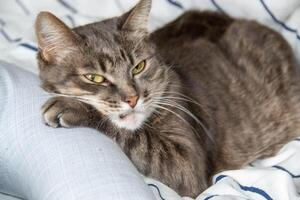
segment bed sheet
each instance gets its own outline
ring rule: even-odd
[[[12,1],[0,0],[0,60],[12,63],[32,72],[37,73],[37,67],[35,58],[37,48],[34,33],[33,23],[37,13],[43,10],[51,11],[59,17],[71,27],[73,27],[120,14],[127,10],[135,4],[138,0],[91,0],[87,1],[83,0],[16,0]],[[289,199],[299,199],[300,185],[300,141],[298,139],[287,144],[277,156],[264,160],[258,161],[249,166],[244,169],[224,172],[214,177],[214,185],[198,197],[197,200],[220,199],[280,199],[284,200]],[[175,18],[188,9],[205,9],[214,10],[227,13],[233,16],[256,20],[278,31],[287,39],[294,51],[299,62],[300,60],[300,0],[253,0],[249,1],[233,0],[153,0],[153,7],[149,26],[151,31],[160,26]],[[151,179],[144,178],[158,199],[174,200],[179,199],[188,199],[190,198],[180,197],[173,191],[159,182]]]

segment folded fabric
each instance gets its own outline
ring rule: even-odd
[[[257,161],[246,167],[244,169],[228,171],[223,172],[214,176],[213,185],[196,198],[196,200],[276,200],[296,200],[300,199],[300,165],[298,164],[300,159],[300,139],[296,139],[283,147],[277,155],[273,157]],[[183,198],[177,195],[176,193],[166,186],[154,180],[146,179],[147,183],[157,187],[154,192],[157,198],[161,200],[192,200],[189,198]]]
[[[37,73],[36,56],[37,47],[35,42],[33,25],[36,14],[43,9],[53,12],[71,27],[85,24],[123,13],[135,4],[137,0],[91,0],[87,1],[81,0],[45,0],[41,3],[36,0],[20,0],[12,1],[0,0],[0,59],[7,61],[25,69]],[[300,171],[298,161],[300,159],[299,150],[300,141],[296,140],[290,143],[275,157],[254,163],[253,165],[241,170],[225,172],[215,176],[214,185],[198,197],[197,200],[220,199],[299,199],[300,185]],[[288,41],[292,47],[298,60],[300,61],[300,0],[253,0],[249,1],[233,0],[153,0],[153,8],[151,13],[150,28],[152,30],[172,20],[188,9],[211,10],[217,10],[233,16],[256,20],[280,32]],[[39,187],[40,181],[35,182],[34,188],[35,192],[28,190],[28,185],[36,178],[31,178],[33,175],[25,170],[26,174],[20,174],[19,167],[24,165],[15,162],[13,155],[11,161],[4,165],[0,153],[0,186],[4,192],[16,194],[30,198],[35,197],[47,190]],[[157,199],[176,200],[190,198],[182,198],[169,188],[157,181],[146,178],[148,185],[153,191]],[[38,101],[30,96],[33,105],[40,106],[40,102],[45,101],[47,97],[43,94]],[[24,127],[28,130],[40,122],[36,121],[29,124],[22,123],[16,127]],[[36,157],[22,154],[27,159],[26,163],[37,163]],[[28,119],[27,115],[19,114],[17,118],[11,119],[10,123],[14,123],[23,118]],[[81,135],[80,131],[86,132],[86,129],[74,129],[75,136],[74,140]],[[4,106],[1,94],[7,91],[0,87],[0,107]],[[28,85],[26,80],[22,79],[24,83],[24,90],[29,93],[36,89],[25,90]],[[1,167],[13,167],[7,172],[1,173]],[[0,149],[5,149],[1,141],[2,129],[0,129]],[[40,117],[37,107],[35,112],[30,114]],[[41,158],[41,165],[46,166],[45,173],[49,170]],[[25,108],[30,110],[32,107],[21,104]],[[106,178],[112,189],[115,182],[111,184]],[[144,188],[145,184],[141,181],[140,185]],[[50,174],[46,180],[52,180]],[[62,169],[61,164],[55,169]],[[116,198],[123,199],[121,195]],[[41,118],[33,118],[37,121]],[[25,179],[26,183],[20,183]],[[25,103],[30,100],[24,99]],[[12,77],[21,78],[16,75]],[[10,125],[7,129],[14,127]],[[77,152],[80,148],[76,146]],[[20,138],[26,141],[27,138]],[[8,179],[2,180],[5,176]]]

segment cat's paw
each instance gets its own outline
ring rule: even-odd
[[[80,125],[85,124],[88,119],[88,113],[86,109],[81,102],[74,100],[70,98],[62,97],[56,97],[49,99],[42,107],[42,111],[44,120],[46,124],[50,126],[55,128],[62,127],[68,128],[78,126],[82,126]]]

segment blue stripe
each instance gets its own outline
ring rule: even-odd
[[[74,18],[70,15],[66,15],[66,18],[69,19],[69,20],[71,23],[72,28],[74,28],[76,25]]]
[[[72,6],[64,0],[58,0],[58,2],[73,13],[77,13],[78,11]]]
[[[299,40],[300,40],[300,36],[297,29],[292,28],[287,25],[283,22],[276,18],[276,17],[269,8],[264,1],[265,0],[260,0],[261,3],[265,9],[271,17],[276,23],[280,25],[285,29],[288,31],[289,31],[296,34],[296,38]]]
[[[241,189],[248,192],[252,192],[257,194],[263,197],[267,200],[273,200],[265,191],[259,188],[255,187],[244,186],[240,184],[236,181],[234,180],[239,186]],[[221,175],[217,177],[215,183],[228,176],[222,175]]]
[[[185,9],[184,8],[182,4],[175,0],[167,0],[169,3],[181,9]]]
[[[17,42],[21,41],[22,38],[19,38],[13,39],[3,30],[5,29],[0,29],[0,33],[7,41],[12,43],[13,42]]]
[[[214,197],[220,196],[218,195],[212,195],[207,197],[203,200],[208,200],[213,198]]]
[[[300,141],[300,138],[296,138],[298,139],[295,139],[295,141]]]
[[[261,189],[255,187],[251,187],[245,186],[239,184],[239,185],[242,190],[252,192],[260,195],[266,199],[269,200],[273,200],[266,192]]]
[[[6,195],[6,196],[14,198],[15,199],[24,200],[26,199],[21,198],[21,197],[10,194],[4,192],[0,192],[0,194]]]
[[[219,182],[220,180],[227,177],[228,176],[222,175],[221,175],[217,177],[215,181],[215,183]]]
[[[159,187],[153,184],[148,184],[148,186],[153,187],[158,191],[159,196],[161,199],[162,200],[167,200],[163,198],[161,194],[160,189],[158,188]]]
[[[300,175],[295,175],[291,173],[291,172],[284,168],[280,166],[274,166],[272,167],[283,171],[284,171],[289,174],[292,178],[300,178]]]
[[[24,12],[26,15],[30,15],[30,11],[29,10],[21,0],[15,0],[16,2],[19,6]]]
[[[215,6],[218,11],[225,14],[226,12],[220,7],[222,6],[219,6],[217,2],[215,0],[211,0],[211,3]]]
[[[20,43],[22,44],[18,44],[21,46],[29,49],[36,52],[38,51],[38,48],[27,43]]]
[[[1,18],[0,21],[0,25],[3,26],[6,24]]]

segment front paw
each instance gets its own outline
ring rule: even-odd
[[[70,99],[72,98],[60,97],[56,97],[49,99],[42,107],[42,111],[44,120],[46,124],[50,126],[55,128],[62,127],[68,128],[78,126],[80,126],[86,123],[87,123],[88,117],[88,113],[87,109],[84,105],[84,104],[76,100]]]

